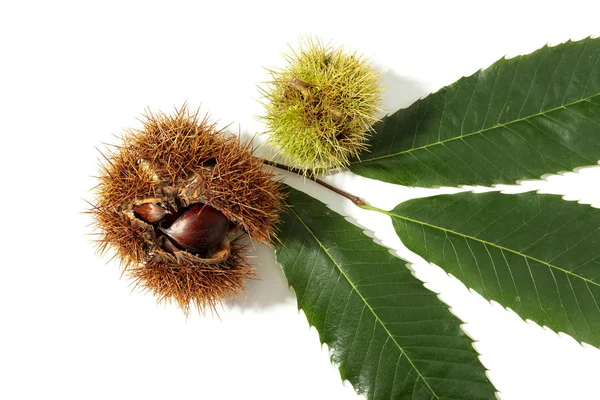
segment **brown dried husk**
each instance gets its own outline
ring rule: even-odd
[[[142,222],[133,215],[132,206],[151,198],[166,199],[176,193],[184,205],[200,202],[213,206],[256,241],[269,244],[276,239],[275,231],[282,205],[282,185],[273,173],[265,170],[262,160],[255,157],[250,143],[242,144],[236,137],[228,137],[205,117],[200,118],[198,112],[192,113],[184,106],[171,114],[147,112],[143,117],[143,129],[126,131],[122,138],[122,145],[114,146],[104,153],[100,168],[99,184],[95,187],[96,201],[91,210],[98,230],[98,250],[103,253],[111,247],[121,260],[125,273],[134,279],[136,284],[155,294],[160,301],[175,302],[188,314],[192,305],[199,309],[212,308],[223,298],[243,290],[243,281],[253,277],[253,270],[244,257],[245,247],[238,238],[232,238],[229,257],[221,263],[211,263],[186,252],[170,254],[158,247],[152,227]]]

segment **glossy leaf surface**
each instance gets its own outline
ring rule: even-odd
[[[354,161],[350,168],[355,173],[367,177],[401,185],[426,187],[512,183],[518,180],[536,179],[546,174],[572,170],[577,167],[597,164],[600,157],[600,40],[588,38],[577,42],[569,42],[553,47],[545,47],[531,54],[498,61],[488,68],[466,77],[387,117],[375,125],[375,131],[370,144],[370,152],[363,153],[361,161]]]
[[[600,347],[600,210],[584,205],[562,200],[559,196],[537,194],[532,192],[513,195],[490,192],[486,193],[464,193],[417,199],[402,203],[389,213],[397,233],[407,247],[455,276],[468,287],[474,289],[483,296],[513,310],[522,317],[546,326],[558,332],[565,332],[576,339]]]
[[[318,201],[292,189],[288,199],[288,211],[283,217],[280,236],[282,243],[276,249],[276,256],[297,296],[299,308],[303,309],[310,324],[317,328],[321,341],[330,347],[332,360],[339,365],[341,377],[350,381],[356,389],[370,399],[494,399],[494,388],[489,382],[470,340],[461,330],[459,321],[438,298],[411,274],[404,261],[390,254],[387,249],[378,245],[356,227]]]

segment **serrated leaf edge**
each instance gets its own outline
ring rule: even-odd
[[[286,209],[293,213],[311,236],[332,261],[338,270],[369,309],[376,320],[383,328],[402,354],[409,362],[412,367],[417,373],[419,377],[424,383],[435,399],[441,400],[424,377],[394,338],[375,312],[366,301],[362,295],[356,288],[335,260],[308,226],[304,222],[300,216],[294,211],[292,205],[286,203]],[[477,341],[467,334],[462,327],[465,323],[460,318],[453,313],[450,306],[440,298],[438,293],[426,287],[424,282],[414,275],[414,271],[408,267],[411,263],[399,257],[396,250],[385,245],[379,241],[373,231],[373,236],[367,235],[365,231],[366,228],[360,225],[357,220],[352,217],[347,216],[334,210],[332,210],[344,218],[349,223],[361,229],[367,238],[371,239],[374,243],[386,250],[400,261],[405,261],[403,267],[408,269],[415,278],[429,291],[435,294],[442,303],[445,304],[449,312],[457,318],[462,332],[471,339],[471,346],[480,359],[482,355],[472,344]],[[485,375],[494,388],[496,388],[489,376],[489,369],[482,365],[485,371]],[[331,355],[331,349],[328,343],[322,341],[319,333],[319,338],[322,344],[327,344]],[[283,268],[278,261],[276,256],[276,262],[282,270]],[[298,309],[304,311],[303,307],[298,304]],[[295,287],[291,284],[288,286],[295,291]],[[496,390],[496,398],[500,392],[497,388]],[[349,381],[355,389],[357,388],[353,383]],[[309,322],[310,326],[316,327]],[[332,208],[327,205],[327,208]]]

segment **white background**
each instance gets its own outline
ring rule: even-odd
[[[177,307],[157,305],[152,296],[134,290],[120,275],[119,263],[95,256],[84,212],[97,169],[98,151],[103,142],[114,143],[123,128],[140,126],[136,119],[144,109],[169,111],[187,101],[247,138],[265,129],[256,116],[263,114],[256,85],[269,78],[263,67],[283,66],[281,52],[297,43],[299,35],[310,34],[368,55],[384,71],[385,111],[392,112],[504,56],[528,53],[546,44],[600,34],[598,1],[530,2],[526,1],[464,2],[329,2],[323,1],[165,2],[3,1],[0,5],[0,154],[2,228],[0,232],[0,399],[358,399],[351,386],[341,381],[314,329],[309,327],[268,248],[257,246],[260,281],[248,283],[246,296],[227,301],[219,311],[220,317],[195,315],[186,320]],[[600,351],[522,320],[514,314],[473,295],[460,283],[403,249],[402,253],[463,320],[502,399],[597,399],[600,370]],[[595,168],[533,184],[600,207],[599,169]],[[331,178],[381,208],[424,192],[370,182],[344,174]],[[388,246],[401,247],[386,218],[354,209],[307,182],[303,189],[330,203],[335,210],[358,217],[361,224],[375,229]],[[300,188],[302,180],[288,180]]]

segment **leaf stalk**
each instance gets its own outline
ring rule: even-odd
[[[301,170],[282,164],[274,162],[269,160],[263,159],[263,163],[270,166],[290,172],[294,173],[300,176],[307,178],[328,189],[344,197],[352,202],[357,206],[362,207],[368,205],[365,201],[358,197],[342,190],[324,181],[313,176],[307,176],[303,174]]]

